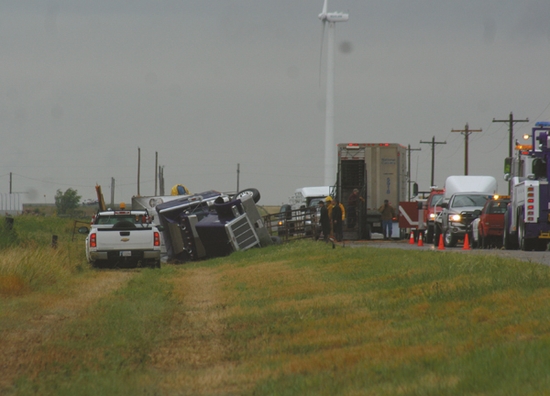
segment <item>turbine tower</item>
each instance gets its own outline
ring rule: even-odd
[[[322,51],[325,26],[328,21],[327,67],[326,105],[325,151],[324,185],[328,186],[333,185],[336,177],[336,148],[334,138],[334,35],[336,22],[346,22],[349,18],[349,14],[338,12],[327,13],[327,0],[324,0],[322,12],[318,16],[323,23],[321,53],[322,57]]]

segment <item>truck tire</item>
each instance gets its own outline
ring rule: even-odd
[[[438,247],[441,234],[441,232],[440,228],[437,224],[433,226],[434,234],[433,241],[434,247]]]
[[[457,243],[457,238],[454,236],[452,234],[450,230],[446,230],[444,234],[444,243],[445,247],[455,247]]]
[[[248,196],[252,196],[253,201],[256,203],[260,200],[261,196],[259,191],[257,189],[253,188],[249,188],[249,189],[242,190],[237,193],[233,198],[234,199],[239,199],[242,197]]]
[[[517,249],[517,247],[515,239],[512,234],[509,233],[509,222],[508,217],[509,213],[507,212],[506,211],[504,218],[504,225],[503,240],[502,242],[504,249],[509,250],[513,250]]]
[[[530,251],[534,249],[534,241],[525,238],[525,226],[523,218],[523,216],[519,216],[518,221],[518,227],[517,231],[518,243],[519,248],[523,251]]]
[[[428,226],[426,233],[426,243],[433,243],[434,241],[434,227],[432,226]]]

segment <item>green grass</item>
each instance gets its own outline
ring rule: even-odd
[[[225,282],[227,294],[235,308],[229,320],[228,338],[233,348],[231,357],[251,370],[255,366],[266,366],[266,379],[258,382],[251,394],[297,395],[302,394],[355,394],[368,390],[373,394],[459,394],[479,392],[485,394],[533,394],[550,392],[550,375],[545,372],[550,354],[550,306],[549,269],[544,266],[486,256],[468,256],[453,253],[400,251],[385,249],[328,249],[323,244],[303,243],[276,249],[243,253],[233,256],[230,264],[219,264],[228,274]]]
[[[69,324],[57,338],[43,345],[36,353],[46,360],[52,355],[56,357],[46,369],[41,371],[33,378],[24,375],[18,379],[15,388],[15,394],[96,395],[134,395],[154,393],[147,388],[158,386],[154,382],[147,385],[135,380],[146,371],[149,360],[149,354],[163,334],[163,330],[170,321],[170,313],[173,309],[170,299],[171,287],[162,280],[171,275],[170,270],[160,271],[145,269],[135,276],[126,287],[103,299],[90,309],[82,319]]]
[[[16,216],[11,232],[4,227],[0,227],[0,257],[0,296],[20,295],[53,287],[62,288],[71,277],[89,268],[85,258],[84,243],[84,238],[80,235],[73,236],[74,221],[55,217],[23,216]],[[52,235],[57,235],[57,248],[52,248]],[[0,224],[4,224],[4,220],[0,217]]]
[[[537,395],[550,393],[550,268],[542,265],[485,255],[471,255],[463,253],[395,250],[365,247],[332,249],[329,244],[301,241],[293,243],[235,253],[228,257],[177,266],[166,265],[160,270],[143,270],[132,275],[130,282],[115,293],[102,298],[41,345],[36,361],[43,364],[32,372],[21,373],[12,394],[101,395],[154,394],[336,395],[455,395],[472,394],[495,395]],[[197,344],[196,354],[219,336],[214,331],[191,325],[189,319],[200,310],[208,311],[207,319],[218,322],[223,351],[195,364],[179,342],[186,337]],[[187,289],[202,276],[210,277],[216,296],[213,306],[191,305]],[[181,348],[178,358],[162,370],[152,363],[152,356],[160,351]],[[232,370],[208,379],[212,382],[219,381],[219,387],[191,387],[187,379],[200,379],[228,368]],[[174,334],[174,318],[180,319],[181,334]],[[70,270],[66,276],[76,276],[78,271]],[[60,250],[73,245],[62,243]]]

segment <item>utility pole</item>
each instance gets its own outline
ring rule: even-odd
[[[434,186],[434,178],[435,158],[435,145],[438,144],[446,144],[446,141],[442,142],[437,142],[435,141],[435,137],[434,135],[431,142],[427,141],[429,142],[420,141],[421,144],[431,144],[432,148],[431,147],[432,153],[431,173],[431,183],[430,187]]]
[[[408,166],[407,170],[408,184],[408,198],[410,201],[411,197],[411,170],[411,151],[421,151],[421,148],[418,148],[412,149],[409,143],[407,150],[408,154]]]
[[[111,207],[114,208],[114,204],[115,190],[115,181],[114,177],[111,177]]]
[[[141,154],[139,146],[138,149],[138,161],[137,178],[137,195],[139,198],[140,194],[140,156]]]
[[[513,118],[513,114],[511,111],[508,120],[497,120],[493,118],[493,122],[501,122],[508,123],[509,125],[509,157],[513,157],[513,126],[515,122],[529,122],[529,118],[522,120],[515,119]]]
[[[458,130],[452,129],[451,132],[456,132],[463,133],[465,137],[465,158],[464,171],[464,175],[468,175],[468,146],[469,138],[468,140],[469,135],[473,132],[482,132],[481,128],[476,130],[469,129],[469,126],[467,122],[464,130]]]
[[[240,163],[238,163],[237,166],[237,186],[236,193],[240,192],[239,191],[240,174]]]
[[[157,175],[158,163],[158,152],[155,152],[155,187],[154,194],[156,197],[157,193],[158,179]]]
[[[10,172],[9,177],[9,193],[11,196],[12,192],[12,172]]]

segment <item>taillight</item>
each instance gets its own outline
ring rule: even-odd
[[[154,246],[160,246],[160,236],[159,232],[154,232]]]
[[[90,242],[90,247],[97,247],[96,233],[91,233],[90,235],[89,244]]]

